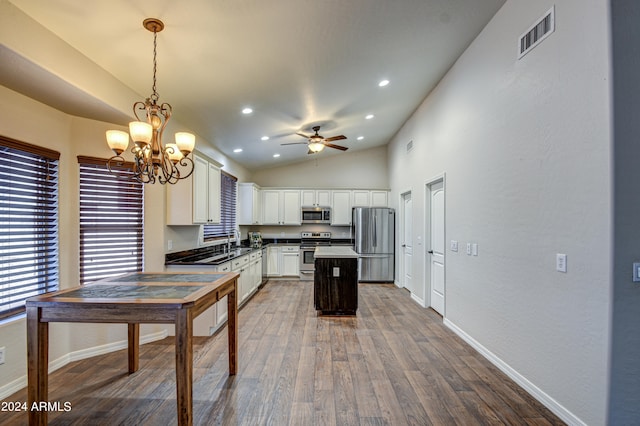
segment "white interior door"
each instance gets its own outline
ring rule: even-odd
[[[412,223],[413,219],[412,204],[412,197],[410,192],[402,195],[403,207],[402,211],[403,213],[402,219],[403,223],[403,237],[401,247],[402,251],[401,255],[403,264],[403,287],[408,289],[412,293],[414,292],[412,276]]]
[[[430,292],[431,306],[435,311],[444,316],[445,302],[445,199],[444,182],[441,180],[428,186],[430,201],[430,248],[427,253],[427,261],[430,266]]]

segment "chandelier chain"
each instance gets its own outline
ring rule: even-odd
[[[153,82],[151,99],[156,103],[159,98],[159,96],[156,90],[156,78],[157,62],[156,58],[157,54],[157,31],[153,31],[154,36],[153,47]]]

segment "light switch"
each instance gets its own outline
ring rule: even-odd
[[[633,264],[633,282],[640,282],[640,262],[636,262],[634,263]]]
[[[472,246],[472,255],[474,256],[478,256],[478,245],[477,243],[473,243]]]
[[[566,273],[567,271],[567,255],[558,253],[556,256],[556,269],[557,271]]]
[[[458,241],[454,240],[451,240],[450,246],[450,250],[454,252],[457,252],[458,250]]]

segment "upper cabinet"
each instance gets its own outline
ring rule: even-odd
[[[238,225],[256,225],[261,224],[261,205],[262,207],[260,189],[255,183],[238,183]]]
[[[318,190],[314,189],[305,189],[301,191],[301,207],[326,207],[331,206],[331,190],[325,189]]]
[[[351,226],[352,190],[332,190],[332,200],[331,225],[342,226]]]
[[[221,186],[220,170],[221,164],[195,153],[193,154],[194,170],[191,178],[182,180],[175,184],[167,186],[167,225],[179,225],[210,224],[219,223],[221,215],[220,206],[220,194]]]
[[[300,190],[278,190],[270,189],[268,190],[262,190],[262,209],[263,213],[262,220],[263,225],[301,225],[301,195]]]

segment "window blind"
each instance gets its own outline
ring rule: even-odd
[[[58,162],[60,153],[0,136],[0,320],[24,311],[25,299],[58,289],[59,281],[58,216]]]
[[[236,215],[237,187],[237,178],[223,171],[221,173],[221,220],[219,224],[203,225],[204,241],[211,241],[222,238],[226,238],[236,230]]]
[[[119,170],[117,175],[112,174],[106,166],[108,160],[79,156],[80,186],[80,282],[85,283],[129,272],[139,272],[143,270],[143,184],[134,180],[132,170],[126,167]]]

